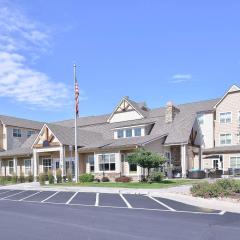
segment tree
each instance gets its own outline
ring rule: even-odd
[[[128,154],[127,161],[131,164],[135,164],[143,168],[145,174],[145,169],[147,169],[147,177],[149,177],[151,167],[152,168],[158,168],[164,164],[166,160],[162,155],[140,148],[133,153],[129,155]]]

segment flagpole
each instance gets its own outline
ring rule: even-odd
[[[78,180],[78,156],[77,141],[77,119],[76,104],[76,99],[74,99],[75,105],[74,113],[75,115],[75,181],[77,184]],[[76,97],[75,93],[76,81],[76,64],[74,64],[74,91],[75,95],[74,93],[74,98]]]

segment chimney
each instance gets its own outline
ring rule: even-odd
[[[181,112],[180,111],[177,107],[176,108],[170,100],[169,103],[168,101],[166,105],[165,118],[165,123],[172,123],[177,113]]]

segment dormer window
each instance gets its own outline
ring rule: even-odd
[[[124,131],[121,129],[117,131],[117,138],[123,138],[124,136]]]
[[[144,136],[145,134],[145,126],[141,126],[143,127],[135,127],[118,129],[114,131],[114,137],[115,139],[126,138],[137,137]]]
[[[132,137],[132,129],[126,129],[126,137]]]
[[[137,136],[141,136],[141,128],[135,128],[134,131],[134,135]]]
[[[20,139],[21,135],[21,129],[15,128],[13,128],[13,137],[19,137]]]

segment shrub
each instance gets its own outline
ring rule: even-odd
[[[150,175],[148,180],[152,182],[161,182],[164,178],[164,174],[161,172],[152,172]]]
[[[12,180],[12,176],[6,176],[6,181],[11,182]]]
[[[93,182],[94,178],[94,175],[90,174],[81,174],[79,177],[79,181],[82,182]]]
[[[16,174],[13,174],[11,180],[12,184],[16,184],[18,180],[18,178]]]
[[[102,177],[101,181],[104,182],[109,182],[110,181],[108,177]]]
[[[193,185],[192,189],[191,187],[191,192],[193,196],[201,197],[206,198],[227,197],[226,196],[232,195],[235,193],[240,193],[240,185],[237,181],[233,180],[226,179],[217,180],[217,181],[213,183],[204,182]]]
[[[132,178],[130,177],[124,176],[119,177],[115,178],[115,181],[118,182],[128,182],[132,181]]]
[[[60,168],[56,170],[56,173],[57,183],[62,183],[62,170]]]
[[[0,185],[5,185],[6,183],[6,177],[2,177],[4,176],[0,177]]]
[[[48,178],[49,184],[54,184],[54,178],[53,173],[50,169],[48,172]]]
[[[39,176],[39,181],[40,185],[45,185],[46,175],[44,173],[40,173]]]
[[[72,171],[69,169],[68,168],[67,174],[67,178],[68,182],[72,182]]]
[[[23,173],[21,172],[19,177],[18,178],[18,182],[20,183],[24,183],[25,181],[25,177]]]
[[[34,177],[32,173],[31,172],[30,170],[28,173],[28,176],[26,177],[26,181],[31,182],[35,181],[34,180]]]

